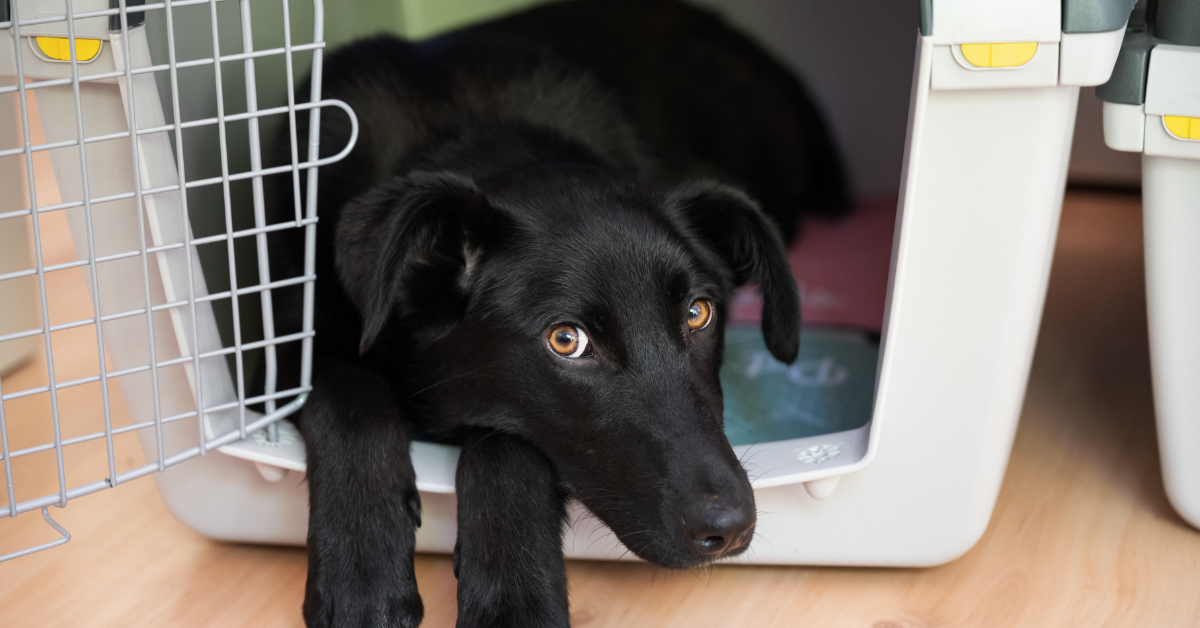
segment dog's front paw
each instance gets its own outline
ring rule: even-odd
[[[365,582],[319,583],[309,586],[303,606],[303,617],[308,628],[418,628],[423,618],[423,605],[414,580],[386,589],[380,581]]]
[[[542,597],[531,591],[514,591],[513,587],[495,583],[490,586],[464,586],[460,579],[458,599],[459,603],[457,628],[569,628],[570,622],[566,604],[556,596]]]
[[[378,533],[390,529],[413,530],[420,522],[420,501],[414,489],[393,512],[402,514],[399,520],[375,529],[376,534],[332,534],[322,525],[312,526],[309,542],[309,571],[303,608],[303,615],[308,628],[415,628],[421,624],[424,611],[415,576],[412,533]],[[366,517],[363,521],[374,522],[376,518]]]
[[[458,581],[458,617],[456,628],[570,628],[568,608],[565,569],[561,554],[554,560],[545,561],[513,559],[502,559],[494,553],[484,550],[479,543],[465,542],[461,535],[455,545],[453,564],[454,573]],[[526,559],[537,551],[527,552],[530,548],[518,548],[518,552],[525,555]]]

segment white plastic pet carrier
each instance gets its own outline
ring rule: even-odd
[[[310,177],[290,222],[265,225],[263,176],[298,176],[347,153],[319,161],[316,143],[321,108],[345,104],[321,100],[322,6],[313,1],[311,40],[293,41],[291,26],[309,17],[289,14],[288,0],[189,0],[110,8],[108,0],[68,0],[48,16],[49,1],[11,0],[12,14],[0,18],[0,82],[0,132],[11,118],[20,124],[0,147],[0,243],[26,220],[34,231],[31,266],[0,270],[0,290],[19,279],[37,279],[41,316],[17,329],[0,328],[0,345],[25,340],[44,344],[49,368],[47,385],[27,390],[0,389],[4,402],[31,394],[54,396],[67,387],[117,380],[129,411],[129,425],[116,426],[105,411],[105,430],[16,449],[2,441],[8,495],[1,516],[51,506],[155,471],[160,492],[173,513],[193,529],[217,539],[293,544],[305,541],[307,515],[304,446],[292,424],[274,422],[299,408],[308,389],[316,177]],[[862,423],[846,429],[737,445],[754,483],[760,515],[754,549],[738,560],[763,563],[916,566],[946,562],[969,550],[986,528],[1004,473],[1033,352],[1066,178],[1079,86],[1104,84],[1114,70],[1132,0],[923,0],[912,71],[907,133],[879,350],[870,352]],[[454,447],[418,442],[412,447],[425,524],[417,532],[418,550],[451,552],[455,541]],[[111,461],[108,478],[76,485],[62,475],[61,453],[74,444],[137,431],[150,464],[118,473]],[[51,337],[56,330],[93,325],[100,354],[96,376],[68,381],[54,379]],[[77,268],[86,274],[93,299],[93,318],[54,324],[46,309],[44,274]],[[270,277],[264,233],[278,229],[305,229],[308,266],[301,277]],[[48,495],[23,495],[10,468],[24,456],[53,449],[59,459],[59,491]],[[594,518],[575,516],[564,541],[568,557],[618,558],[623,548]],[[78,261],[45,267],[39,252],[38,216],[66,211],[78,253]],[[781,372],[793,381],[842,386],[848,366],[821,352],[820,329],[803,344],[818,353]],[[305,291],[305,328],[295,336],[273,336],[271,291],[298,287]],[[274,346],[302,342],[305,364],[299,389],[273,390]],[[291,130],[291,163],[264,164],[259,119]],[[32,154],[50,151],[61,202],[38,204]],[[294,104],[289,89],[306,70],[311,57],[313,104]],[[35,99],[47,142],[31,146],[28,111]],[[252,362],[267,372],[265,393],[250,395]],[[259,107],[270,79],[280,106]],[[736,14],[753,12],[734,1],[707,0]],[[843,53],[870,40],[842,37]],[[757,365],[750,356],[747,369],[769,373],[775,366]],[[10,193],[23,182],[28,195]]]
[[[1106,143],[1113,149],[1141,153],[1148,318],[1159,448],[1167,494],[1176,511],[1193,526],[1200,527],[1200,456],[1195,455],[1200,442],[1200,237],[1200,8],[1195,3],[1160,2],[1155,19],[1130,28],[1113,81],[1098,93],[1104,101],[1104,132]]]

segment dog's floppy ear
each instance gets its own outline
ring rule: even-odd
[[[366,352],[378,337],[396,307],[407,313],[419,306],[441,316],[448,314],[445,304],[464,303],[481,252],[508,224],[507,217],[494,209],[470,179],[451,173],[412,172],[393,178],[348,203],[342,210],[337,229],[335,248],[336,264],[341,284],[362,316],[361,352]]]
[[[781,238],[755,201],[736,188],[712,182],[703,181],[681,185],[671,193],[668,201],[696,237],[716,253],[732,272],[734,285],[740,286],[750,281],[758,283],[763,294],[762,328],[767,346],[775,358],[791,364],[799,354],[800,306],[798,290],[790,269]]]

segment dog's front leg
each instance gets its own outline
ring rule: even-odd
[[[549,461],[536,448],[517,438],[499,432],[474,430],[464,440],[456,477],[458,501],[458,534],[453,567],[458,580],[458,628],[563,628],[569,626],[567,587],[561,535],[565,518],[564,497]]]
[[[409,452],[410,440],[401,410],[390,387],[381,376],[355,365],[341,363],[327,366],[319,372],[300,420],[307,447],[310,514],[308,537],[308,575],[303,614],[308,628],[416,628],[423,618],[423,608],[414,574],[413,557],[416,527],[420,526],[420,502]]]

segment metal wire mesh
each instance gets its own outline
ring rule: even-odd
[[[34,349],[45,362],[44,380],[16,387],[0,375],[0,446],[6,490],[0,498],[0,517],[41,509],[45,520],[63,535],[59,540],[0,557],[0,562],[65,542],[70,536],[50,518],[47,508],[164,469],[265,428],[301,407],[310,388],[317,167],[340,159],[351,149],[358,130],[352,111],[341,101],[321,100],[322,1],[311,1],[312,39],[293,40],[293,21],[305,21],[286,0],[61,0],[61,11],[47,13],[45,0],[0,0],[0,126],[15,125],[15,146],[6,145],[0,132],[0,172],[20,181],[25,190],[0,186],[0,233],[28,230],[33,259],[0,266],[0,287],[28,283],[38,311],[32,326],[0,326],[0,349],[41,341]],[[302,231],[306,250],[303,273],[292,277],[271,277],[266,235],[287,230]],[[97,351],[91,373],[68,373],[55,367],[56,335],[85,332]],[[82,273],[90,300],[90,316],[60,320],[54,286],[60,273]],[[345,110],[354,129],[350,143],[332,156],[320,158],[318,142],[321,109],[331,106]],[[57,490],[33,495],[19,483],[21,462],[53,451]],[[87,391],[103,425],[64,434],[61,397]],[[302,290],[303,328],[297,333],[275,335],[273,292]],[[69,473],[64,459],[72,447],[102,441],[108,454],[102,478]],[[32,403],[49,404],[53,438],[40,442],[10,442],[10,427],[35,411]],[[70,229],[75,259],[48,261],[42,238],[50,221],[64,218]],[[288,179],[295,210],[288,220],[268,223],[267,210],[271,176]],[[277,391],[277,346],[300,344],[300,385]],[[114,439],[136,433],[149,462],[125,469],[114,453]],[[272,125],[291,141],[286,154],[275,158],[261,148]],[[309,102],[297,104],[293,88],[306,63],[311,69]],[[35,166],[43,153],[49,155],[55,179],[49,186]],[[58,197],[39,205],[39,191],[56,189]],[[262,390],[252,390],[251,373],[261,372]],[[306,113],[307,146],[298,138]],[[280,104],[260,108],[260,98]]]

